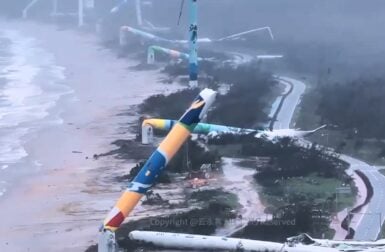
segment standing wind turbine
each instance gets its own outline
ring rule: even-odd
[[[134,179],[129,183],[127,188],[116,204],[109,213],[103,223],[98,245],[98,252],[113,252],[117,251],[117,246],[115,238],[115,232],[132,211],[146,192],[155,184],[158,177],[167,165],[191,134],[196,126],[205,116],[208,109],[214,101],[216,96],[216,92],[210,89],[203,89],[191,105],[189,109],[185,112],[166,137],[152,154]]]
[[[198,35],[197,14],[197,0],[189,0],[189,20],[190,24],[189,29],[189,51],[190,49],[189,56],[189,83],[190,87],[197,87],[198,85],[198,62],[197,45]]]
[[[98,252],[115,252],[118,250],[115,236],[115,232],[136,206],[145,193],[155,184],[158,177],[167,165],[191,134],[196,126],[205,116],[209,108],[215,100],[216,92],[210,89],[203,89],[188,109],[176,123],[169,133],[149,158],[134,179],[129,183],[127,188],[118,201],[109,213],[103,223],[98,245]],[[190,38],[190,86],[197,86],[197,28],[196,19],[197,15],[196,0],[190,0],[190,24],[189,30]]]

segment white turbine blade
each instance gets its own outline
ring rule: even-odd
[[[283,55],[257,55],[257,59],[276,59],[283,58]]]
[[[271,28],[267,26],[268,27],[262,27],[246,31],[231,35],[218,39],[218,41],[221,41],[231,39],[238,38],[247,34],[248,34],[264,30],[267,30],[269,33],[271,39],[274,40],[274,37]]]

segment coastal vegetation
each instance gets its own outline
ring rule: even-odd
[[[235,237],[240,237],[250,239],[271,241],[280,242],[284,242],[287,237],[298,235],[300,233],[308,233],[316,237],[322,237],[323,234],[326,237],[332,237],[333,231],[329,229],[330,217],[329,213],[317,209],[318,206],[302,201],[295,204],[288,205],[277,210],[270,221],[260,221],[258,220],[250,222],[248,224],[245,228],[233,235]]]
[[[232,155],[267,157],[270,161],[260,168],[255,176],[256,182],[262,186],[261,198],[267,207],[267,213],[273,216],[272,220],[263,223],[258,221],[250,222],[248,226],[235,235],[243,238],[262,239],[280,241],[291,235],[295,235],[301,232],[306,232],[317,237],[332,237],[333,231],[329,229],[329,225],[335,212],[353,204],[356,190],[352,183],[351,178],[344,173],[348,165],[340,160],[337,155],[315,144],[309,146],[299,145],[289,138],[282,139],[277,142],[273,142],[248,136],[223,135],[219,138],[209,140],[210,148],[223,156],[227,149],[231,149]],[[205,68],[213,77],[211,85],[216,85],[221,82],[232,83],[230,91],[225,96],[219,96],[214,107],[208,115],[208,122],[241,127],[252,127],[266,123],[269,119],[264,111],[269,106],[266,97],[272,97],[273,89],[277,87],[277,83],[269,73],[261,72],[255,64],[254,66],[244,66],[230,70],[225,68]],[[171,96],[159,96],[148,99],[141,108],[143,112],[160,116],[171,115],[154,106],[164,106],[165,111],[169,109],[166,104],[170,104],[174,100],[181,102],[181,97],[185,96],[185,104],[194,96],[191,91],[181,91]],[[336,187],[346,187],[351,190],[351,194],[340,197],[337,202]],[[232,145],[237,145],[238,152],[231,148]],[[168,71],[175,70],[176,65],[172,65]],[[228,111],[238,111],[229,115]],[[172,107],[169,111],[176,111]],[[233,70],[240,74],[235,75]]]
[[[367,138],[377,138],[381,139],[385,138],[385,119],[385,101],[382,96],[385,92],[384,79],[359,79],[343,83],[332,83],[319,86],[315,91],[320,95],[320,100],[317,112],[320,115],[322,123],[337,125],[340,129],[353,131],[358,137]]]
[[[336,187],[347,187],[352,189],[352,195],[355,195],[355,188],[351,187],[353,179],[344,172],[348,168],[348,164],[338,159],[338,155],[329,152],[325,149],[314,144],[306,147],[296,144],[292,139],[283,139],[275,143],[262,140],[258,140],[254,143],[250,143],[243,146],[243,154],[268,157],[269,161],[267,165],[258,169],[258,173],[255,176],[256,181],[263,186],[263,194],[269,198],[274,204],[275,208],[300,201],[313,202],[317,204],[322,204],[335,201]],[[339,211],[332,205],[330,205],[329,211]],[[343,201],[347,200],[347,204],[353,203],[345,197]]]
[[[181,173],[188,172],[192,170],[199,170],[202,164],[214,164],[221,158],[216,150],[209,150],[196,141],[188,140],[176,154],[172,160],[168,163],[167,168],[161,175],[159,178],[159,183],[170,183],[171,181],[169,175],[171,173]],[[141,144],[130,140],[120,140],[113,143],[119,147],[119,148],[105,154],[95,155],[98,157],[109,155],[116,155],[117,158],[130,160],[135,159],[140,161],[130,170],[129,173],[116,178],[118,181],[125,182],[131,181],[138,173],[143,166],[148,156],[150,156],[155,147]],[[132,154],[140,151],[141,155],[134,155]]]
[[[385,164],[385,145],[384,141],[385,135],[383,129],[385,125],[385,102],[381,95],[385,90],[383,84],[385,82],[384,78],[365,77],[343,82],[326,82],[315,87],[311,87],[303,99],[301,109],[299,115],[297,126],[302,127],[311,127],[322,124],[330,125],[322,135],[315,135],[310,137],[311,141],[333,148],[338,152],[352,155],[365,160],[371,163],[381,164]]]
[[[220,83],[225,83],[232,84],[230,91],[225,96],[219,96],[213,110],[208,115],[208,121],[211,123],[215,123],[244,128],[253,127],[267,123],[269,120],[268,114],[271,103],[278,94],[278,83],[270,73],[261,71],[257,64],[251,64],[241,65],[232,70],[225,68],[214,69],[214,80]]]
[[[200,68],[211,77],[211,82],[206,85],[217,87],[223,82],[232,86],[227,94],[218,96],[216,101],[209,113],[207,117],[207,122],[239,127],[251,127],[266,123],[269,119],[268,114],[268,110],[274,97],[278,95],[278,83],[270,73],[262,71],[257,64],[249,63],[251,64],[240,65],[235,68],[227,65],[223,65],[215,67],[212,63],[208,63]],[[191,101],[198,93],[198,89],[185,89],[169,95],[157,95],[149,97],[140,107],[140,111],[145,114],[170,119],[175,119],[179,117]],[[165,71],[171,75],[179,75],[188,71],[178,64],[174,64],[166,66]]]
[[[146,99],[139,107],[140,112],[144,114],[150,115],[156,117],[167,119],[177,119],[183,114],[195,97],[200,93],[198,88],[193,89],[184,89],[174,93],[167,95],[162,94],[154,95]]]
[[[264,163],[255,166],[258,171],[254,177],[258,185],[262,187],[260,193],[262,201],[266,207],[266,213],[272,215],[272,219],[266,222],[258,221],[250,222],[248,226],[234,236],[255,239],[277,241],[281,242],[287,237],[304,231],[316,237],[332,237],[334,232],[328,228],[335,213],[345,208],[353,205],[356,189],[350,177],[344,173],[349,165],[340,160],[338,156],[315,144],[307,146],[298,144],[294,140],[287,138],[274,142],[248,137],[233,137],[228,135],[215,143],[220,144],[222,140],[231,145],[240,141],[239,155],[263,157]],[[337,189],[342,187],[349,191],[349,194],[337,195]]]

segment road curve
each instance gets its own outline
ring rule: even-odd
[[[225,236],[230,236],[245,227],[249,221],[258,219],[258,220],[263,221],[271,219],[270,215],[264,213],[265,208],[261,203],[258,192],[255,189],[254,181],[252,177],[255,173],[255,170],[246,168],[239,167],[236,163],[240,159],[230,158],[221,158],[224,164],[223,166],[224,176],[227,181],[226,186],[224,186],[224,191],[236,192],[241,206],[240,214],[242,215],[242,219],[237,219],[228,223],[223,227],[216,230],[216,235]],[[306,87],[304,83],[287,77],[280,77],[276,76],[277,80],[286,87],[282,97],[278,97],[277,100],[280,104],[271,108],[271,113],[282,126],[288,128],[296,107],[299,102]],[[275,125],[273,121],[272,125]]]
[[[290,128],[290,124],[293,118],[295,111],[301,100],[301,98],[307,86],[302,82],[298,80],[287,77],[280,76],[276,78],[284,85],[291,84],[293,88],[288,96],[284,100],[282,105],[276,117],[276,120],[273,125],[273,128],[276,129]]]
[[[358,214],[362,216],[356,216],[354,225],[355,233],[354,240],[376,240],[381,230],[381,226],[385,220],[385,177],[379,172],[377,168],[355,158],[345,155],[341,155],[340,158],[349,163],[352,170],[360,170],[363,174],[367,176],[374,190],[374,194],[371,200],[365,208],[363,208],[363,212]],[[293,84],[293,89],[289,95],[285,99],[283,105],[277,115],[276,121],[273,125],[273,129],[285,128],[289,128],[296,109],[300,102],[303,92],[305,91],[306,85],[301,81],[291,78],[279,76],[277,78],[284,84],[287,82]]]
[[[356,218],[358,221],[353,222],[354,227],[352,227],[355,231],[354,240],[375,240],[377,239],[381,229],[381,225],[384,223],[385,217],[385,176],[382,175],[375,166],[372,166],[362,161],[346,155],[341,155],[341,159],[349,163],[352,170],[360,170],[369,180],[373,188],[374,193],[372,198],[361,213],[358,213]]]

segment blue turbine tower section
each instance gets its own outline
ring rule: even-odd
[[[196,87],[198,84],[198,65],[197,44],[198,35],[197,14],[197,0],[189,0],[189,24],[190,22],[189,31],[189,48],[190,52],[189,61],[189,67],[190,87]]]

